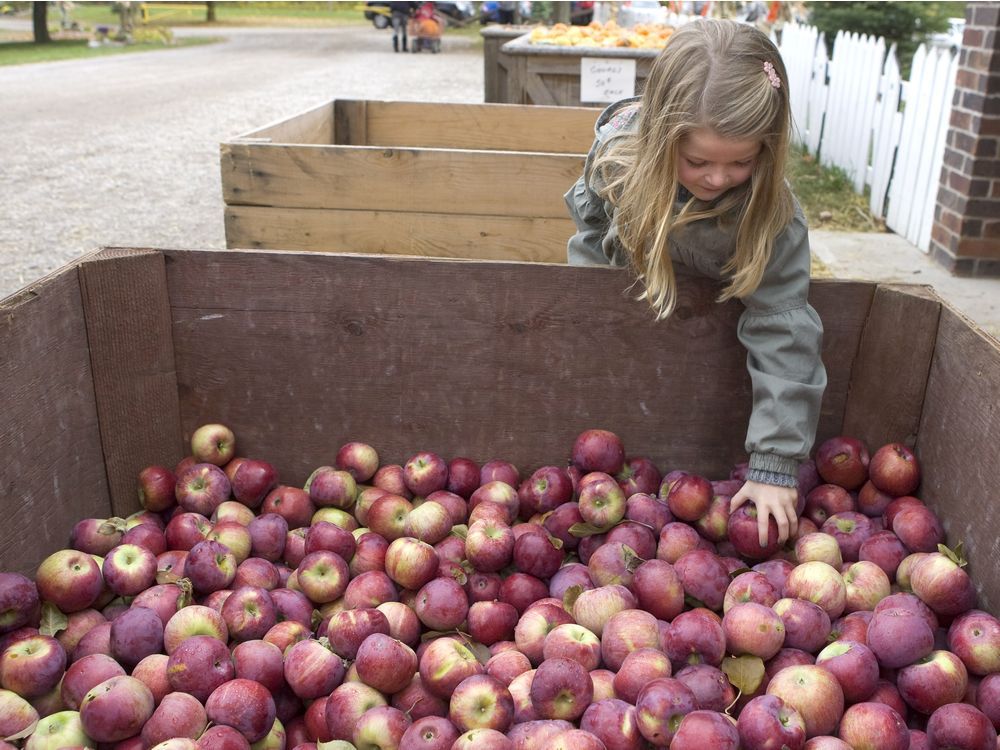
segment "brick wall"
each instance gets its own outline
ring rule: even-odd
[[[930,248],[930,255],[954,274],[964,276],[1000,276],[1000,2],[969,2],[966,7],[966,20],[949,131],[947,138]]]

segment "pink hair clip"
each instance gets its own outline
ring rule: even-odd
[[[781,81],[772,63],[766,61],[762,64],[771,86],[777,89],[781,87]]]

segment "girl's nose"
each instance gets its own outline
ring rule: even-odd
[[[723,171],[719,170],[720,171],[713,171],[707,174],[706,179],[707,183],[714,189],[721,188],[726,184],[727,178]]]

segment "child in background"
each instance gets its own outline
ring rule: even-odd
[[[760,543],[765,546],[769,516],[775,519],[782,542],[797,532],[798,467],[811,451],[827,376],[820,357],[823,324],[807,301],[811,257],[805,219],[784,178],[791,127],[787,77],[779,52],[764,34],[748,25],[726,20],[698,19],[679,27],[653,65],[642,96],[608,106],[597,122],[597,135],[582,176],[564,197],[579,231],[567,243],[570,264],[609,264],[629,267],[658,320],[669,317],[677,302],[678,271],[693,272],[722,281],[721,301],[737,298],[745,305],[736,333],[748,352],[747,365],[753,388],[753,407],[745,442],[750,460],[746,482],[731,500],[731,511],[750,500],[757,506]]]

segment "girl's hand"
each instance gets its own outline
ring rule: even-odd
[[[796,508],[798,497],[798,489],[747,481],[731,499],[730,512],[734,511],[748,501],[752,501],[757,508],[759,540],[761,547],[766,547],[768,539],[768,518],[773,517],[777,523],[779,544],[783,544],[797,532],[797,521]]]

